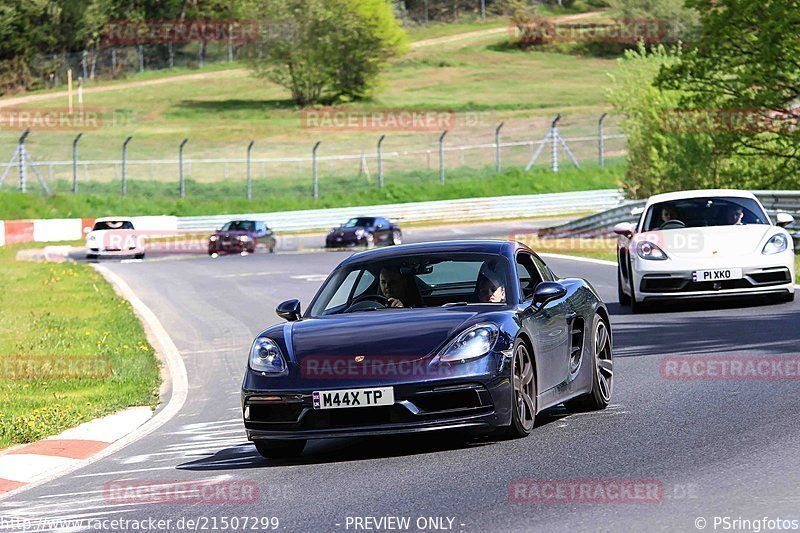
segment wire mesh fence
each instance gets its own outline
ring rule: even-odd
[[[76,141],[77,132],[32,132],[25,142],[25,153],[31,164],[19,165],[19,132],[0,131],[0,173],[2,189],[19,188],[24,178],[27,191],[39,190],[36,172],[54,193],[122,194],[123,175],[128,196],[180,195],[181,173],[186,184],[185,195],[190,197],[202,188],[208,195],[241,197],[246,194],[248,178],[252,195],[278,194],[313,196],[316,182],[318,195],[341,193],[370,187],[407,186],[423,183],[489,176],[499,170],[527,167],[557,169],[573,165],[571,155],[577,164],[596,164],[625,154],[626,142],[616,117],[604,117],[601,136],[600,117],[596,115],[564,115],[553,130],[553,118],[498,121],[492,114],[469,127],[459,127],[449,131],[440,142],[443,131],[391,132],[341,132],[335,128],[313,132],[320,144],[314,155],[312,149],[316,142],[275,144],[256,140],[253,152],[248,160],[248,142],[199,146],[188,137],[181,166],[178,150],[183,137],[177,137],[154,158],[141,158],[135,135],[123,158],[122,142],[115,146],[102,135],[91,132]],[[82,153],[105,154],[104,158],[86,157]],[[85,149],[88,139],[96,145]]]

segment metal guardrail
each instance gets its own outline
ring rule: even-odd
[[[447,221],[463,222],[506,219],[555,215],[564,215],[589,211],[602,211],[619,205],[623,200],[623,191],[613,189],[577,192],[449,200],[325,209],[266,213],[257,213],[194,217],[179,217],[177,224],[177,230],[194,231],[214,231],[230,220],[243,219],[264,220],[274,231],[297,231],[325,229],[338,225],[355,216],[379,216],[403,222],[424,222]]]
[[[567,223],[542,230],[542,235],[553,237],[577,237],[588,236],[595,237],[610,234],[612,229],[616,224],[624,222],[636,223],[641,213],[636,210],[643,208],[646,202],[645,200],[632,200],[624,202],[621,206],[615,207],[603,212],[583,217]],[[785,212],[791,214],[795,217],[795,222],[787,228],[793,236],[796,251],[800,252],[800,191],[771,191],[757,190],[752,191],[763,205],[769,215],[774,219],[778,212]]]

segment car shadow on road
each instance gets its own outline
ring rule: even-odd
[[[260,456],[252,444],[248,442],[222,449],[210,456],[178,465],[176,469],[194,471],[226,471],[244,469],[335,463],[408,456],[476,448],[513,442],[497,434],[483,435],[469,435],[461,432],[445,431],[420,434],[310,440],[301,457],[289,459],[267,459]],[[561,419],[572,413],[560,406],[545,410],[537,415],[534,431],[538,428]]]

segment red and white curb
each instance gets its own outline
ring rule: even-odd
[[[11,448],[0,456],[0,494],[11,491],[38,480],[56,471],[64,470],[89,458],[105,449],[113,443],[135,430],[150,419],[154,413],[149,406],[129,408],[117,413],[81,424],[62,433],[36,442]]]

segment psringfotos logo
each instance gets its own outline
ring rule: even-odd
[[[251,481],[220,481],[216,480],[180,481],[119,480],[106,482],[103,486],[103,498],[106,503],[123,505],[134,504],[250,504],[258,502],[262,497],[262,492],[258,483]],[[272,492],[273,499],[284,498],[283,490],[280,494]]]
[[[65,110],[51,109],[26,109],[22,110],[8,109],[0,109],[0,130],[23,130],[28,128],[39,131],[58,131],[95,130],[101,128],[104,122],[103,113],[99,110],[84,110],[80,112],[76,111],[71,113]]]
[[[0,358],[0,377],[11,379],[98,379],[110,376],[112,368],[110,359],[106,356],[78,355],[61,356],[53,355],[32,355],[30,356],[16,356]]]
[[[666,356],[661,359],[659,365],[660,374],[663,379],[674,380],[745,380],[768,381],[793,381],[800,380],[800,356],[782,356],[732,355],[730,356]]]
[[[258,23],[253,20],[123,20],[107,22],[104,27],[104,41],[110,45],[124,45],[157,43],[222,42],[242,43],[255,41],[258,37]]]
[[[508,488],[508,496],[511,501],[517,503],[588,503],[601,504],[658,503],[664,498],[664,487],[661,481],[649,479],[615,479],[569,480],[547,479],[545,480],[515,480],[510,482]]]

